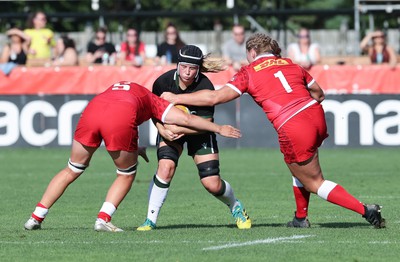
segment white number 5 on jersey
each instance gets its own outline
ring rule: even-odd
[[[126,91],[130,90],[130,86],[129,84],[117,83],[115,85],[114,83],[112,90],[124,90]]]

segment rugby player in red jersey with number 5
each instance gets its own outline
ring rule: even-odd
[[[94,227],[95,231],[119,232],[123,230],[115,226],[110,222],[112,216],[131,188],[136,172],[138,155],[146,157],[145,153],[138,148],[138,126],[152,117],[166,124],[174,124],[214,132],[230,138],[237,138],[241,136],[240,131],[228,125],[221,126],[194,115],[185,114],[168,102],[151,93],[148,89],[132,82],[123,81],[110,86],[107,90],[93,98],[82,113],[76,128],[70,156],[67,166],[56,175],[50,182],[43,196],[30,217],[23,227],[27,230],[33,230],[40,229],[42,223],[51,207],[62,195],[69,185],[79,177],[87,168],[94,153],[103,141],[108,152],[116,167],[117,177],[109,189],[104,202],[98,214]]]
[[[250,64],[242,67],[240,71],[222,88],[214,91],[206,90],[199,91],[194,94],[185,94],[175,95],[171,93],[164,93],[161,97],[175,104],[183,104],[201,106],[209,106],[227,102],[237,98],[247,92],[263,110],[277,132],[281,151],[284,155],[284,159],[293,177],[293,187],[296,204],[296,210],[294,219],[286,224],[290,227],[311,227],[307,217],[310,192],[316,194],[327,201],[361,214],[364,218],[376,228],[385,228],[385,221],[381,215],[381,207],[375,204],[371,205],[363,204],[339,185],[331,181],[324,179],[319,162],[318,149],[324,139],[328,136],[324,112],[320,103],[324,100],[324,94],[322,89],[307,71],[287,58],[281,58],[281,50],[277,42],[265,34],[255,33],[246,42],[246,48],[247,58]]]

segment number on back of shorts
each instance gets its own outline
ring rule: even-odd
[[[122,90],[129,91],[131,86],[128,84],[116,83],[115,85],[114,83],[112,90]]]
[[[278,72],[274,74],[275,78],[278,78],[282,85],[288,94],[289,93],[293,91],[282,72],[283,71],[278,71]]]

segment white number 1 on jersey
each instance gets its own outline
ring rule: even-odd
[[[278,72],[274,74],[275,78],[278,78],[282,85],[288,94],[289,93],[293,91],[282,72],[283,71],[278,71]]]

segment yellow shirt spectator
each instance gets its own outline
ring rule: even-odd
[[[43,29],[25,29],[24,32],[31,38],[30,51],[28,56],[28,60],[29,58],[36,59],[50,59],[51,57],[51,48],[55,46],[54,35],[53,31],[49,29],[45,28],[41,28]]]

